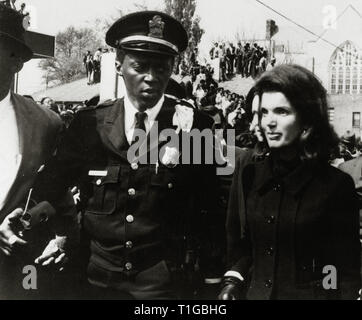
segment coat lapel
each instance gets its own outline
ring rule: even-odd
[[[126,137],[125,130],[125,118],[124,99],[120,99],[115,102],[112,108],[110,108],[105,118],[104,118],[103,129],[99,130],[103,143],[111,150],[122,157],[124,157],[124,150],[126,150],[130,147]]]
[[[7,214],[17,207],[31,187],[32,183],[31,179],[29,177],[36,166],[37,159],[39,159],[40,155],[36,154],[38,149],[35,147],[41,142],[37,133],[39,127],[33,108],[29,107],[28,106],[25,101],[20,100],[20,98],[13,94],[11,94],[11,100],[13,104],[16,116],[19,138],[20,153],[22,157],[17,176],[8,194],[4,208],[0,211]]]
[[[124,99],[119,99],[109,110],[104,120],[103,129],[99,130],[104,144],[115,153],[124,158],[125,156],[124,150],[128,150],[130,146],[127,140],[125,132],[125,116]],[[144,143],[147,143],[147,153],[159,147],[159,144],[163,142],[159,138],[159,134],[163,129],[172,128],[173,117],[175,110],[173,101],[165,96],[165,101],[156,119],[158,125],[151,128],[151,132],[148,134],[147,141],[145,139]],[[144,154],[140,154],[138,158],[144,157]],[[150,137],[157,137],[157,139],[150,139]],[[141,146],[139,150],[142,150]]]

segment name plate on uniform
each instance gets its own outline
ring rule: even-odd
[[[108,175],[108,171],[101,171],[91,170],[88,175],[90,176],[97,177],[104,177]]]

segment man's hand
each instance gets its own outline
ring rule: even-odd
[[[56,236],[56,238],[50,241],[47,246],[44,250],[41,256],[38,257],[35,261],[36,264],[40,264],[45,267],[51,266],[55,266],[57,268],[61,271],[64,269],[64,265],[67,263],[68,259],[66,255],[65,249],[66,237],[62,237]]]
[[[20,238],[18,234],[16,234],[14,229],[15,225],[18,221],[17,220],[21,217],[23,213],[23,209],[16,209],[11,213],[7,216],[0,226],[0,250],[7,256],[13,255],[17,247],[26,245],[27,242]]]
[[[237,278],[235,277],[229,276],[231,277],[225,277],[222,283],[222,288],[221,292],[218,297],[218,300],[241,300],[242,298],[242,294],[243,282]]]

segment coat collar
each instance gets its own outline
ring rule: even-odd
[[[262,161],[255,163],[255,184],[256,188],[260,194],[266,193],[267,192],[278,185],[282,186],[286,192],[293,194],[296,197],[303,189],[312,179],[316,170],[316,165],[304,162],[301,163],[287,175],[281,178],[276,177],[273,171],[273,166],[271,156],[269,156]]]

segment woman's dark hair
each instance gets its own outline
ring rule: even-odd
[[[246,119],[250,122],[251,122],[253,117],[252,112],[252,103],[256,94],[256,92],[255,87],[252,87],[248,93],[245,99],[245,109],[244,107],[246,114],[245,112]]]
[[[282,92],[295,109],[302,128],[305,128],[305,132],[300,136],[299,143],[300,156],[302,160],[315,160],[319,162],[327,162],[331,152],[338,144],[338,138],[328,119],[328,107],[327,92],[321,83],[312,72],[303,67],[296,65],[282,65],[276,67],[262,76],[255,85],[255,91],[261,98],[263,93],[268,92]]]

